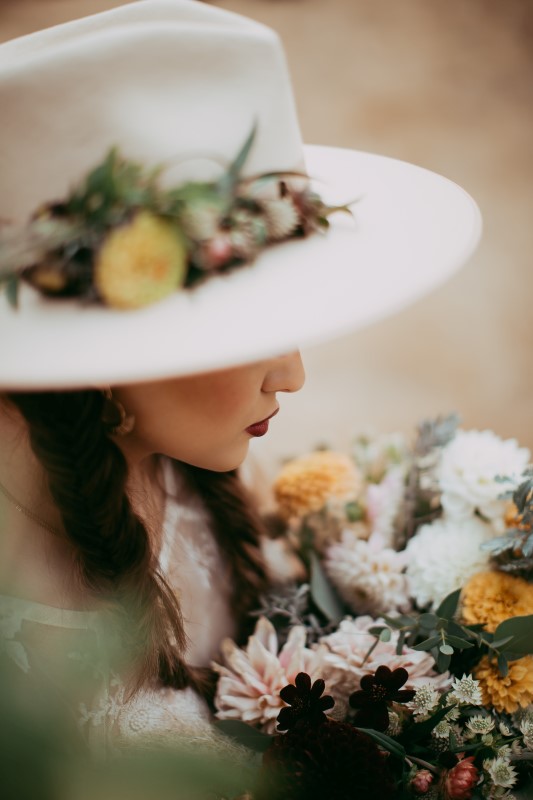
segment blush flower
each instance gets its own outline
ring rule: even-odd
[[[220,674],[215,700],[217,711],[216,716],[220,719],[238,719],[258,727],[267,733],[275,732],[277,715],[285,705],[279,693],[288,683],[293,683],[298,673],[305,672],[312,678],[322,677],[321,653],[306,647],[306,634],[304,626],[295,626],[290,632],[286,643],[278,653],[278,641],[274,626],[262,616],[257,622],[254,634],[249,639],[245,649],[240,649],[232,640],[226,639],[221,646],[226,666],[213,663],[213,668]]]
[[[470,756],[461,760],[451,769],[445,772],[441,779],[441,783],[444,797],[448,800],[470,800],[473,794],[474,789],[478,782],[480,777],[479,772],[474,763],[474,757]]]
[[[375,616],[393,611],[407,611],[410,607],[408,578],[405,574],[406,554],[383,546],[384,542],[381,536],[375,533],[366,541],[357,537],[351,530],[344,530],[340,542],[332,544],[325,553],[325,569],[339,593],[351,610],[357,613],[368,613]]]
[[[329,501],[355,499],[362,487],[362,478],[354,463],[345,455],[329,451],[318,451],[309,455],[290,461],[283,467],[274,484],[274,492],[280,512],[284,517],[303,517],[311,513],[319,511],[325,507]]]
[[[529,449],[519,447],[515,439],[503,440],[490,431],[473,431],[459,431],[451,442],[443,448],[441,460],[437,472],[437,477],[442,493],[441,501],[448,518],[463,519],[471,517],[477,509],[487,519],[496,521],[500,528],[505,513],[506,501],[501,499],[502,493],[516,484],[527,466],[530,458]],[[496,479],[505,476],[507,485]]]
[[[428,684],[437,690],[443,690],[449,686],[450,681],[448,673],[437,674],[434,669],[434,660],[428,652],[416,651],[404,646],[402,654],[398,655],[396,649],[399,634],[393,631],[390,642],[379,642],[369,656],[370,647],[375,643],[375,637],[367,631],[378,622],[369,616],[361,616],[355,619],[345,618],[340,624],[338,630],[320,639],[323,664],[328,671],[328,689],[338,703],[346,703],[349,696],[360,684],[361,679],[366,675],[373,675],[381,665],[385,665],[391,670],[403,667],[409,674],[405,689],[415,689]]]

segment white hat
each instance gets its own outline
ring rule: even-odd
[[[283,49],[275,33],[254,21],[192,0],[144,0],[0,45],[0,176],[0,217],[21,225],[44,203],[63,199],[115,145],[123,156],[150,167],[165,164],[164,180],[169,187],[193,180],[213,180],[235,157],[255,124],[257,133],[242,172],[244,176],[280,171],[306,171],[328,203],[342,204],[357,198],[353,218],[339,213],[331,217],[329,231],[266,246],[251,265],[210,279],[193,289],[179,291],[148,307],[126,311],[72,299],[49,299],[27,284],[21,287],[18,309],[11,308],[5,291],[0,298],[0,388],[47,389],[134,382],[220,369],[290,351],[350,331],[400,309],[442,282],[466,261],[479,240],[481,224],[477,205],[459,186],[424,169],[389,158],[349,150],[302,145]]]

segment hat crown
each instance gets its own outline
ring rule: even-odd
[[[0,105],[4,111],[0,137],[0,171],[3,178],[0,217],[22,223],[41,203],[62,197],[114,145],[127,157],[149,165],[167,164],[168,179],[173,183],[193,178],[209,178],[229,163],[256,122],[258,133],[245,168],[245,174],[302,168],[303,150],[286,62],[279,39],[272,30],[237,15],[188,0],[144,0],[16,40],[0,47]]]

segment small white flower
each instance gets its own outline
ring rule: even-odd
[[[511,730],[504,722],[500,722],[499,724],[499,728],[500,732],[503,736],[509,736],[513,735]]]
[[[464,674],[461,679],[456,679],[452,684],[452,690],[448,696],[448,702],[459,704],[476,705],[482,705],[482,696],[479,681],[473,679],[471,675]]]
[[[525,747],[529,750],[533,750],[533,717],[526,717],[520,722],[519,728],[522,734],[523,740]]]
[[[494,729],[495,723],[491,717],[479,715],[474,715],[466,723],[466,728],[474,734],[478,734],[485,735],[489,733]]]
[[[426,684],[417,689],[414,698],[408,705],[417,721],[422,721],[428,718],[431,712],[435,709],[438,704],[440,695],[433,686]]]
[[[483,543],[494,537],[494,531],[491,526],[476,518],[460,521],[441,519],[420,527],[416,534],[409,542],[405,551],[407,559],[407,575],[410,579],[412,594],[420,608],[430,604],[434,609],[451,592],[463,586],[471,576],[488,568],[489,562],[489,553],[480,549]]]
[[[436,725],[432,732],[432,736],[438,739],[448,739],[452,728],[451,724],[444,719]]]
[[[383,541],[379,535],[373,533],[368,541],[360,539],[349,529],[342,532],[341,541],[330,546],[326,552],[325,569],[341,596],[352,610],[357,613],[369,613],[375,616],[393,611],[406,611],[410,608],[409,595],[409,581],[404,573],[405,565],[405,554],[383,546]]]
[[[531,453],[525,448],[520,448],[515,439],[503,440],[490,431],[473,431],[459,431],[451,442],[442,451],[441,461],[437,471],[437,476],[442,492],[441,502],[448,518],[463,519],[471,517],[476,510],[489,520],[502,520],[506,503],[500,498],[503,492],[516,485],[528,464]],[[503,484],[495,478],[504,477],[509,481]]]
[[[499,757],[495,758],[497,759],[487,760],[483,763],[483,768],[487,771],[494,785],[504,788],[511,788],[516,782],[517,778],[517,774],[515,770],[506,759]]]

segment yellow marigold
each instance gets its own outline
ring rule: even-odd
[[[519,708],[524,708],[533,702],[533,656],[529,655],[508,663],[508,674],[505,678],[500,674],[496,662],[491,662],[486,655],[481,660],[475,670],[474,676],[479,681],[484,705],[489,708],[493,707],[499,712],[515,713]]]
[[[151,304],[166,297],[181,286],[185,280],[187,255],[185,247],[178,233],[170,223],[147,211],[138,212],[130,223],[114,229],[104,241],[95,264],[95,283],[102,299],[107,305],[123,309],[136,308]]]
[[[467,624],[483,624],[489,632],[494,632],[497,626],[504,620],[514,616],[524,616],[533,614],[533,585],[521,578],[512,576],[506,573],[497,571],[492,571],[475,574],[466,584],[462,593],[462,619]]]
[[[335,499],[353,499],[361,488],[361,477],[354,464],[347,456],[330,451],[318,451],[309,455],[293,460],[285,465],[274,484],[274,492],[281,513],[288,517],[296,516],[301,517],[309,513],[321,510],[328,501]]]

